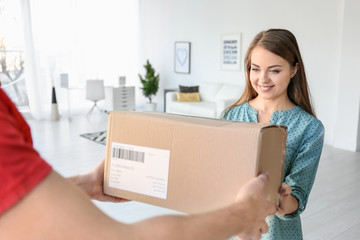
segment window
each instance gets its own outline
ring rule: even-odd
[[[28,98],[26,88],[24,73],[24,43],[22,19],[20,5],[20,1],[6,0],[2,0],[0,3],[0,75],[0,81],[4,90],[19,108],[28,108]]]

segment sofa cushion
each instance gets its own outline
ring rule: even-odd
[[[237,85],[224,84],[220,89],[215,96],[213,101],[215,101],[227,99],[239,99],[243,91],[243,86]]]
[[[177,101],[180,102],[199,102],[200,100],[200,96],[199,92],[187,93],[177,92]]]
[[[168,106],[167,106],[170,113],[174,113],[189,114],[191,113],[191,108],[194,103],[184,102],[180,102],[174,101]]]
[[[188,93],[199,92],[199,86],[185,86],[179,85],[180,92],[183,93]]]
[[[217,93],[219,90],[222,84],[222,83],[204,82],[202,82],[198,85],[200,85],[200,93],[201,101],[210,101],[214,102],[214,98]]]

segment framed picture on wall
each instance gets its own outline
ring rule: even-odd
[[[232,34],[226,34],[222,35],[221,40],[221,69],[223,70],[240,71],[241,49],[241,34],[239,33],[236,33]]]
[[[180,73],[189,74],[190,72],[190,60],[191,46],[190,42],[175,42],[175,46],[174,59],[175,64],[174,68],[176,73]]]

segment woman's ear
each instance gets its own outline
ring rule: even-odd
[[[298,68],[298,63],[296,63],[296,64],[293,68],[293,73],[292,71],[291,78],[292,78],[296,75]]]

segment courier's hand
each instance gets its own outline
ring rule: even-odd
[[[124,202],[128,201],[128,200],[116,197],[105,195],[103,192],[104,167],[105,160],[104,158],[92,171],[86,174],[68,178],[68,180],[75,184],[85,191],[92,199],[100,201],[115,202]]]
[[[128,201],[128,200],[120,198],[107,195],[106,196],[103,192],[103,188],[104,170],[105,159],[102,159],[100,163],[89,173],[87,174],[89,178],[89,180],[88,193],[91,198],[99,201],[116,202],[124,202]]]
[[[293,213],[294,212],[298,209],[298,203],[297,199],[293,196],[291,194],[292,187],[285,183],[282,183],[282,186],[279,191],[280,195],[280,199],[279,204],[277,211],[277,214],[284,216],[284,215]]]
[[[268,230],[267,222],[266,224],[265,219],[268,215],[274,215],[276,211],[276,205],[267,201],[265,194],[265,186],[269,179],[269,174],[260,174],[260,175],[242,187],[239,193],[238,192],[237,200],[244,210],[241,220],[241,224],[243,225],[243,230],[240,235],[236,235],[237,239],[248,239],[252,238],[256,239],[260,238],[262,233],[266,233]]]

